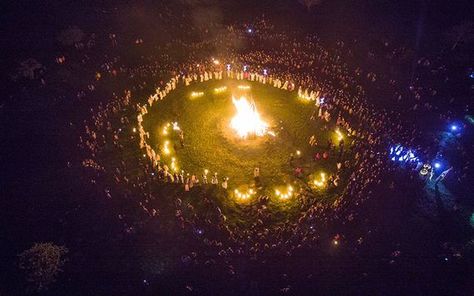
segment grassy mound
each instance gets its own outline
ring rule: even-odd
[[[297,97],[297,93],[285,91],[255,82],[231,80],[213,81],[194,84],[187,87],[180,86],[160,102],[155,103],[144,118],[143,126],[150,134],[149,144],[162,156],[162,161],[169,165],[174,157],[177,169],[200,177],[206,168],[209,172],[209,179],[214,172],[218,173],[219,181],[228,176],[229,190],[254,185],[253,171],[256,166],[260,168],[260,184],[263,192],[274,194],[275,187],[291,183],[300,188],[306,187],[309,175],[322,171],[329,173],[335,169],[335,157],[331,157],[327,160],[313,160],[314,153],[323,151],[329,139],[335,140],[334,129],[323,129],[324,122],[310,119],[313,109],[311,104]],[[240,139],[230,126],[230,121],[236,112],[231,95],[238,97],[242,95],[254,100],[258,111],[276,135],[249,139]],[[184,134],[184,148],[180,145],[179,132],[169,127],[165,136],[163,129],[169,122],[177,122]],[[314,134],[319,144],[319,148],[312,147],[307,143]],[[303,175],[298,178],[294,175],[296,166],[303,169]],[[166,140],[170,151],[167,156],[163,153]],[[215,88],[228,87],[224,92],[216,93]],[[192,97],[191,92],[203,92],[202,96]],[[240,89],[238,85],[248,85],[249,89]],[[294,157],[290,165],[291,153]],[[296,154],[300,150],[300,157]]]

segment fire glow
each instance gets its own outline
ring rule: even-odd
[[[235,189],[234,192],[235,196],[239,199],[244,200],[246,200],[255,194],[255,191],[252,189],[248,189],[247,191],[243,192],[241,192],[237,189]]]
[[[233,103],[237,111],[236,115],[232,118],[231,122],[231,126],[237,133],[241,138],[247,138],[249,135],[262,136],[266,134],[268,129],[268,124],[261,119],[259,114],[254,103],[248,101],[246,97],[242,96],[240,99],[232,98]]]
[[[288,185],[286,189],[286,192],[283,192],[283,191],[279,189],[275,189],[275,195],[281,199],[282,200],[286,200],[290,198],[293,194],[294,189],[293,188],[291,185]]]

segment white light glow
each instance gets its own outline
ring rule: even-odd
[[[294,189],[293,188],[291,185],[288,185],[286,189],[286,192],[284,192],[278,189],[275,189],[275,195],[281,199],[282,200],[286,200],[290,198],[293,194]]]
[[[261,119],[259,114],[254,103],[248,101],[246,97],[242,96],[240,99],[232,98],[233,103],[237,110],[236,115],[232,118],[231,122],[231,126],[237,133],[241,138],[245,138],[251,135],[262,136],[266,133],[268,128],[268,124]]]
[[[339,142],[343,140],[344,138],[344,137],[340,130],[339,129],[335,129],[337,130],[335,131],[337,135],[338,140]]]
[[[190,97],[193,98],[202,97],[204,94],[204,92],[191,92]]]
[[[225,86],[221,86],[223,87],[215,88],[214,87],[214,92],[217,93],[221,93],[227,90],[227,87]]]
[[[237,189],[235,189],[234,192],[235,197],[242,200],[246,200],[248,199],[256,193],[253,189],[249,189],[247,190],[242,192]]]

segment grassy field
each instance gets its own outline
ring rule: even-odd
[[[253,171],[256,166],[260,168],[263,191],[272,192],[276,186],[292,183],[304,188],[308,175],[322,171],[329,173],[335,168],[335,160],[321,160],[317,162],[312,160],[313,154],[323,149],[312,148],[308,143],[309,137],[314,134],[321,146],[326,147],[327,139],[335,137],[333,128],[322,133],[322,121],[309,119],[313,110],[312,104],[297,98],[297,92],[290,92],[253,82],[230,80],[220,80],[196,84],[186,87],[181,86],[169,94],[164,100],[154,104],[145,117],[143,123],[145,130],[150,132],[150,145],[159,153],[163,151],[165,141],[169,141],[170,154],[162,157],[163,161],[169,165],[173,157],[178,168],[200,177],[206,168],[210,175],[217,171],[220,181],[225,177],[229,178],[229,190],[253,185]],[[232,101],[232,95],[237,97],[243,95],[254,100],[257,108],[263,119],[270,124],[271,130],[277,133],[275,137],[267,135],[261,138],[244,140],[240,139],[230,127],[230,121],[236,111]],[[180,145],[179,134],[170,128],[167,135],[163,135],[163,127],[170,122],[177,122],[185,134],[184,147]],[[300,180],[293,175],[296,166],[304,168],[304,177]],[[221,93],[215,93],[214,89],[227,85],[227,90]],[[191,98],[192,91],[205,93],[202,97]],[[251,89],[245,90],[239,89],[237,85],[249,85]],[[289,162],[291,153],[295,154],[293,165]],[[301,151],[301,157],[296,157],[297,150]]]

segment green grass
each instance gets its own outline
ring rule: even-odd
[[[312,105],[297,98],[297,92],[290,92],[253,82],[230,80],[221,80],[195,84],[187,87],[181,86],[172,92],[162,101],[155,103],[144,118],[143,127],[150,132],[150,144],[158,152],[165,140],[170,141],[171,154],[161,158],[166,163],[170,163],[171,157],[175,157],[180,170],[201,176],[205,168],[212,174],[217,171],[220,181],[224,176],[229,177],[229,189],[231,190],[242,185],[251,185],[253,181],[253,171],[255,167],[260,167],[263,192],[272,195],[275,186],[295,182],[298,187],[305,187],[304,182],[294,177],[294,167],[289,165],[290,154],[300,150],[302,156],[293,163],[304,168],[305,176],[320,171],[330,172],[335,166],[334,161],[323,161],[315,162],[310,159],[316,151],[308,145],[309,137],[314,134],[324,147],[329,137],[334,137],[333,132],[321,132],[322,121],[309,120],[312,112]],[[270,123],[271,129],[277,133],[276,137],[266,136],[262,139],[240,140],[229,127],[230,120],[236,112],[231,100],[232,94],[238,96],[242,94],[254,99],[258,110],[264,120]],[[172,131],[165,137],[161,131],[167,122],[178,122],[185,135],[185,147],[181,149],[178,133]],[[206,93],[202,97],[190,98],[190,92],[199,91]],[[239,90],[236,86],[242,84],[250,85],[252,89],[245,91]],[[214,89],[226,85],[227,91],[215,95]]]

